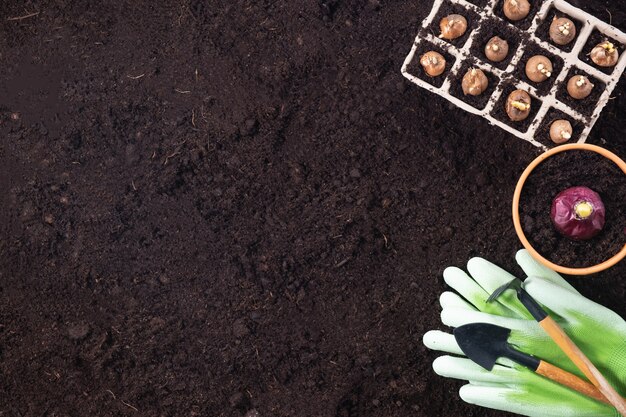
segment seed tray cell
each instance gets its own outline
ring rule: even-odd
[[[490,1],[491,0],[467,0],[468,2],[481,8],[486,6]]]
[[[550,128],[553,122],[560,119],[569,121],[572,126],[572,138],[568,141],[573,142],[577,141],[583,130],[584,130],[585,124],[584,120],[576,119],[561,111],[553,108],[550,108],[546,114],[538,128],[536,138],[541,143],[546,146],[555,146],[550,137]]]
[[[498,85],[499,77],[487,70],[483,70],[483,71],[489,82],[488,86],[485,92],[479,96],[465,95],[462,88],[461,82],[454,82],[457,80],[462,80],[466,73],[472,68],[482,67],[485,68],[485,65],[474,59],[470,59],[463,63],[450,85],[450,94],[457,98],[478,109],[484,109],[488,103],[493,92]]]
[[[536,32],[536,36],[545,40],[556,48],[566,52],[571,52],[579,38],[581,30],[583,26],[583,22],[571,15],[562,11],[556,7],[550,7],[541,17],[540,23]],[[562,18],[564,17],[569,19],[574,23],[576,30],[576,35],[573,41],[566,45],[558,45],[552,41],[549,35],[549,30],[554,18]]]
[[[529,14],[525,18],[518,21],[512,21],[508,19],[505,15],[503,11],[503,6],[504,0],[497,0],[493,6],[492,10],[494,14],[504,21],[508,23],[518,29],[524,30],[524,31],[530,28],[537,13],[538,13],[541,3],[540,1],[533,0],[529,0],[530,6],[530,10]]]
[[[472,8],[468,8],[449,0],[443,0],[431,24],[427,29],[432,34],[438,36],[441,32],[439,24],[441,19],[451,14],[461,14],[467,19],[467,30],[461,37],[451,40],[442,39],[443,41],[460,48],[466,43],[471,34],[478,26],[481,20],[480,16]]]
[[[582,49],[578,57],[582,61],[608,75],[612,74],[616,67],[601,67],[595,64],[591,59],[590,54],[594,47],[607,40],[613,44],[620,54],[626,53],[625,46],[617,40],[609,37],[597,30],[594,30],[587,40],[587,42]]]
[[[515,136],[543,149],[554,145],[545,140],[545,127],[547,118],[559,113],[576,125],[574,135],[570,141],[585,142],[590,131],[598,118],[626,67],[626,52],[622,47],[626,42],[626,34],[562,0],[547,0],[535,6],[536,16],[527,18],[532,22],[527,29],[519,22],[510,22],[501,16],[502,0],[477,1],[455,0],[435,0],[432,11],[423,22],[412,47],[404,62],[401,71],[404,76],[418,86],[438,94],[468,112],[478,115]],[[541,30],[557,12],[559,16],[567,16],[577,24],[577,34],[567,51],[553,44],[547,33]],[[515,87],[528,91],[533,100],[530,115],[524,122],[512,122],[507,118],[503,107],[509,92]],[[480,100],[472,100],[459,94],[461,81],[470,63],[483,70],[490,80],[490,86]],[[552,60],[554,68],[551,78],[543,83],[533,83],[526,78],[524,71],[526,61],[533,51],[540,51]],[[616,66],[607,71],[593,64],[590,59],[584,59],[593,46],[606,38],[614,42],[619,49],[620,58]],[[468,21],[468,30],[459,42],[448,42],[439,38],[439,19],[450,13],[464,14]],[[579,101],[571,99],[565,90],[570,74],[586,74],[595,85],[594,92],[587,98]],[[484,47],[488,39],[495,34],[508,41],[510,61],[500,65],[488,61],[484,55]],[[448,61],[444,74],[434,78],[427,76],[419,64],[419,57],[430,49],[443,53]]]
[[[520,32],[511,26],[502,25],[500,19],[484,19],[481,23],[481,27],[476,31],[470,52],[471,55],[489,63],[485,53],[485,47],[491,38],[497,36],[508,41],[509,53],[503,61],[499,62],[489,62],[492,66],[502,70],[506,69],[519,47],[521,40]]]
[[[441,45],[438,39],[433,43],[426,41],[421,42],[415,49],[415,59],[407,64],[407,69],[414,77],[418,78],[425,84],[421,86],[430,90],[432,87],[441,88],[447,76],[452,75],[452,68],[454,67],[456,59],[455,56],[449,53],[447,45]],[[420,56],[429,51],[434,51],[440,53],[446,60],[446,68],[443,74],[436,77],[432,77],[426,73],[420,63]],[[424,86],[428,84],[428,88]]]
[[[605,89],[605,83],[599,79],[575,67],[572,67],[563,81],[561,87],[557,89],[557,97],[560,101],[579,112],[581,114],[586,117],[590,117],[594,110],[596,104],[600,99],[602,93]],[[579,100],[574,99],[567,93],[566,89],[567,83],[572,76],[576,76],[578,75],[586,76],[594,86],[589,96],[583,99]]]
[[[505,111],[505,105],[510,93],[517,89],[527,90],[523,85],[513,84],[509,82],[504,82],[502,86],[502,93],[492,110],[491,115],[497,120],[518,132],[522,134],[528,131],[530,127],[537,126],[542,120],[537,119],[537,115],[542,106],[542,101],[535,93],[530,93],[531,101],[531,107],[529,116],[525,120],[518,122],[511,121]]]
[[[564,62],[562,58],[543,48],[533,41],[526,41],[523,46],[524,52],[518,66],[516,68],[514,75],[518,78],[535,87],[539,96],[544,96],[548,94],[555,83],[556,77],[554,76],[560,74],[564,66]],[[553,66],[552,76],[542,82],[533,82],[527,77],[525,69],[527,61],[535,55],[542,55],[547,57],[551,62]]]

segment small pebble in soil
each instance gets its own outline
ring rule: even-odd
[[[479,172],[476,176],[475,180],[476,184],[480,187],[483,187],[490,184],[490,180],[488,176],[485,172]]]
[[[420,59],[420,63],[425,71],[429,76],[433,77],[441,75],[444,71],[446,66],[446,61],[444,57],[439,53],[435,51],[429,51],[422,55]]]
[[[561,144],[566,142],[572,137],[573,129],[571,124],[568,120],[560,119],[551,123],[550,130],[550,139],[556,144]]]
[[[514,21],[518,21],[523,19],[529,15],[530,9],[530,3],[526,0],[505,0],[503,6],[503,10],[504,14],[509,20]]]
[[[240,392],[236,392],[229,397],[229,401],[232,407],[237,407],[243,404],[244,400],[244,395]]]
[[[461,15],[457,14],[451,14],[441,19],[440,23],[440,27],[441,33],[438,37],[449,40],[453,40],[458,38],[464,35],[467,29],[467,21],[465,17]]]
[[[585,76],[579,75],[575,75],[568,80],[567,86],[567,90],[569,95],[576,100],[580,100],[585,98],[589,96],[593,90],[594,84]]]
[[[361,173],[360,173],[359,169],[355,168],[352,168],[349,173],[350,177],[353,178],[359,178],[361,177]]]
[[[367,5],[368,10],[377,11],[379,10],[381,6],[381,2],[378,0],[368,0]]]
[[[526,214],[523,218],[524,230],[527,233],[532,233],[534,229],[534,219],[531,217],[527,215]]]
[[[509,50],[509,46],[507,41],[497,36],[493,36],[487,43],[485,47],[485,54],[490,61],[497,62],[502,62],[508,56]]]
[[[471,68],[465,75],[462,80],[462,88],[465,95],[477,96],[483,93],[487,89],[488,85],[488,80],[486,76],[482,70],[475,68]]]
[[[20,119],[20,113],[16,112],[12,112],[10,116],[11,120],[12,120],[16,121]]]
[[[552,75],[553,67],[552,63],[549,58],[542,55],[535,55],[528,60],[526,64],[525,71],[527,76],[531,81],[536,82],[542,82],[547,80]]]
[[[555,44],[563,46],[568,44],[575,38],[576,34],[576,28],[574,23],[570,19],[563,17],[558,18],[555,16],[551,24],[549,31],[549,35],[552,40]]]
[[[597,65],[601,67],[611,67],[616,65],[619,58],[619,53],[617,49],[614,44],[607,40],[605,40],[593,48],[590,54],[591,60]]]
[[[258,122],[256,119],[250,118],[245,121],[243,126],[241,130],[241,133],[245,136],[252,136],[257,132],[258,126]]]
[[[250,332],[243,320],[237,320],[233,325],[233,334],[235,337],[240,338],[247,336]]]
[[[255,409],[251,409],[246,413],[244,417],[259,417],[261,416],[259,412]]]
[[[73,340],[80,340],[84,338],[89,334],[90,328],[89,324],[85,323],[76,323],[70,324],[67,328],[67,333],[69,338]]]
[[[520,90],[514,90],[508,97],[505,106],[505,110],[510,120],[515,121],[523,121],[529,116],[531,107],[531,100],[530,96],[526,91]]]

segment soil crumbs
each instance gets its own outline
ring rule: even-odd
[[[430,363],[439,355],[422,346],[423,332],[440,327],[438,297],[445,288],[441,274],[448,265],[463,266],[470,257],[481,255],[519,275],[513,256],[520,246],[510,220],[510,203],[517,178],[539,150],[401,78],[400,67],[432,2],[331,0],[282,2],[242,0],[209,3],[203,0],[93,2],[52,0],[0,1],[0,186],[0,414],[8,416],[329,416],[505,416],[462,403],[457,394],[461,383],[435,376]],[[626,317],[624,263],[596,277],[571,280],[581,292]],[[623,121],[626,98],[621,82],[588,139],[626,157]],[[573,4],[608,21],[605,2],[573,0]],[[618,1],[609,6],[613,24],[626,31],[626,8]]]

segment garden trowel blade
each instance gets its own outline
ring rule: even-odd
[[[457,327],[453,332],[456,340],[460,348],[467,357],[484,368],[490,371],[492,370],[498,358],[508,355],[508,338],[511,332],[509,329],[494,325],[485,323],[473,323]]]

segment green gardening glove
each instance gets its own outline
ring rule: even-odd
[[[469,383],[460,389],[461,399],[469,403],[529,416],[556,417],[619,416],[612,406],[591,399],[551,381],[507,359],[500,359],[492,371],[487,371],[464,357],[442,356],[433,362],[434,371],[443,376],[467,380]],[[511,274],[481,258],[473,258],[468,263],[469,275],[460,269],[452,267],[444,270],[444,278],[447,284],[459,293],[445,292],[441,295],[442,323],[452,327],[478,322],[495,324],[512,330],[509,340],[516,348],[584,378],[582,374],[530,315],[517,299],[514,289],[507,291],[492,303],[485,303],[491,293],[514,278]],[[521,249],[515,258],[529,278],[524,283],[526,291],[542,305],[620,393],[626,395],[626,322],[612,311],[585,298],[555,272],[544,267],[533,260],[527,251]],[[427,347],[461,356],[463,355],[452,335],[441,331],[430,331],[423,338]]]

